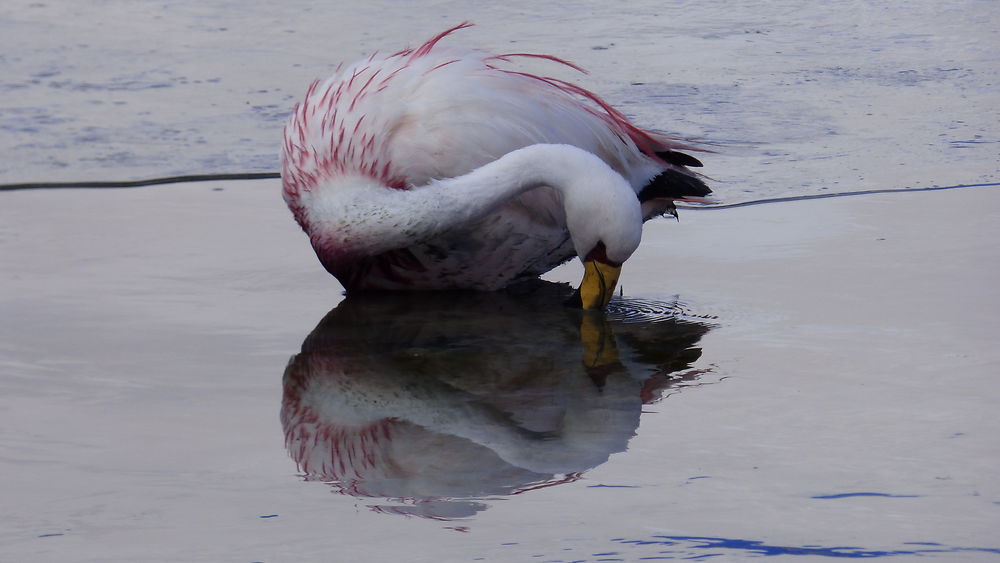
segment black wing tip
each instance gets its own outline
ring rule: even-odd
[[[670,150],[656,152],[657,157],[667,163],[679,166],[694,167],[703,167],[703,163],[696,158],[688,154]]]
[[[677,200],[692,197],[705,197],[712,193],[711,189],[700,179],[694,175],[673,169],[667,169],[652,179],[639,193],[639,201],[644,202],[656,199],[668,199]]]

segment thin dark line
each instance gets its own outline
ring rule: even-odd
[[[1000,183],[983,183],[981,184],[964,184],[945,186],[877,189],[795,196],[768,198],[728,204],[712,204],[700,206],[677,205],[677,209],[694,210],[728,209],[756,205],[831,198],[866,195],[893,193],[907,193],[929,191],[949,190],[967,188],[1000,186]]]
[[[40,182],[30,183],[0,184],[0,191],[6,191],[40,189],[55,189],[132,188],[166,184],[192,182],[243,180],[272,179],[280,178],[280,174],[276,172],[254,172],[246,173],[197,174],[124,181],[92,181],[70,182]]]
[[[118,189],[191,182],[275,179],[281,178],[279,172],[251,172],[246,173],[196,174],[122,181],[41,182],[27,183],[0,184],[0,191],[8,191],[42,189]],[[1000,183],[982,183],[978,184],[962,184],[945,186],[875,189],[832,193],[766,198],[728,204],[711,204],[698,206],[678,205],[677,209],[699,210],[729,209],[757,205],[854,196],[895,193],[908,193],[982,187],[998,187]]]

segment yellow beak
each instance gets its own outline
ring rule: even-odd
[[[579,290],[583,309],[602,309],[607,305],[613,295],[621,270],[621,266],[615,266],[594,260],[584,261],[585,272]]]

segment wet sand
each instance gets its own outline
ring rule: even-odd
[[[342,299],[338,284],[323,272],[282,204],[274,181],[178,185],[128,190],[68,190],[3,193],[0,208],[0,429],[0,494],[9,510],[0,530],[3,558],[12,561],[281,561],[304,560],[510,561],[633,560],[717,555],[722,561],[766,554],[811,561],[833,556],[994,560],[1000,552],[994,532],[1000,520],[1000,420],[997,416],[1000,318],[1000,192],[995,187],[866,196],[681,213],[680,223],[664,220],[648,224],[642,248],[626,265],[622,281],[626,297],[682,303],[687,314],[714,325],[699,341],[698,377],[645,406],[629,448],[567,483],[511,495],[487,495],[475,516],[451,521],[381,513],[370,508],[386,500],[340,494],[323,482],[304,482],[286,448],[281,421],[282,374],[316,324]],[[547,277],[576,283],[578,266],[571,263]]]

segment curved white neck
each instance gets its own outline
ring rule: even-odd
[[[631,185],[597,156],[573,146],[540,144],[519,149],[460,177],[439,180],[407,190],[396,190],[377,185],[372,179],[344,178],[338,182],[352,182],[351,186],[341,185],[312,191],[308,208],[309,222],[352,252],[372,255],[424,241],[464,224],[470,224],[490,214],[523,192],[543,186],[553,187],[561,196],[568,226],[576,251],[583,256],[601,242],[606,244],[609,259],[623,263],[638,246],[642,221],[640,205]]]

